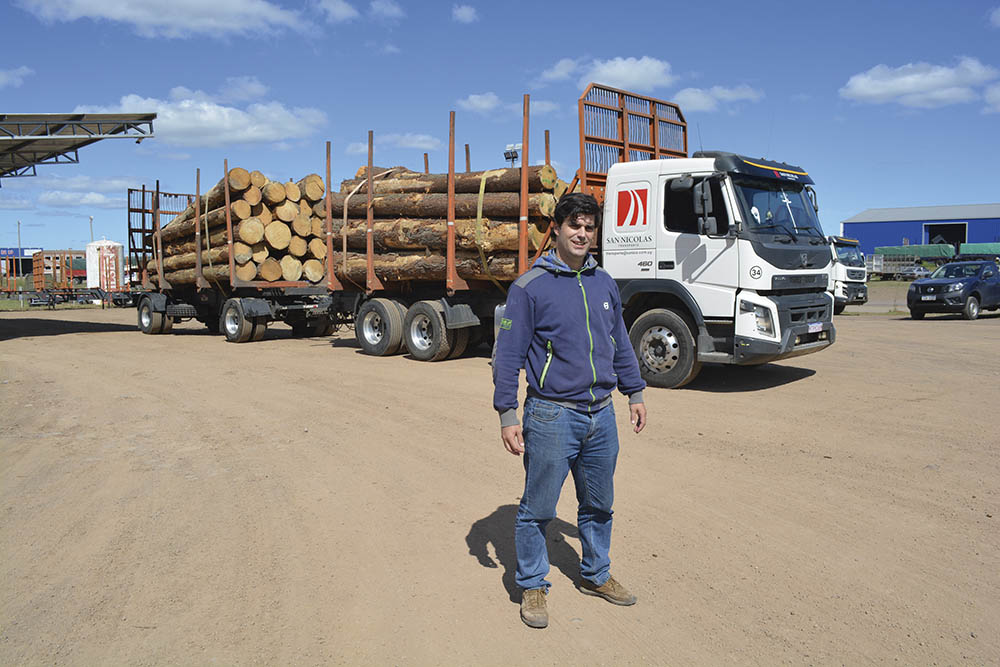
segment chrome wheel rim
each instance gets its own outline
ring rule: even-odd
[[[371,311],[364,316],[362,323],[362,336],[367,343],[374,346],[379,344],[382,340],[385,334],[385,324],[380,316],[377,312]]]
[[[433,327],[429,317],[420,313],[414,317],[410,326],[410,340],[416,348],[422,351],[429,350],[431,346],[433,337]]]
[[[231,308],[226,312],[224,325],[227,334],[231,336],[236,336],[239,332],[241,321],[240,323],[241,318],[236,308]]]
[[[644,332],[640,341],[639,358],[647,368],[656,373],[662,373],[670,370],[679,362],[679,341],[671,330],[662,326],[656,326],[648,329]]]
[[[151,327],[152,318],[151,315],[151,311],[148,306],[144,306],[140,311],[140,320],[142,328],[147,329]]]
[[[972,317],[976,317],[978,315],[979,307],[977,302],[971,301],[969,305],[969,312]]]

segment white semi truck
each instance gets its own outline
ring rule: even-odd
[[[868,302],[867,271],[864,254],[860,250],[859,241],[839,236],[830,236],[829,240],[833,264],[832,269],[831,290],[835,301],[834,314],[841,314],[847,305],[862,305]]]

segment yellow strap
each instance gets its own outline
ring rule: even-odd
[[[482,246],[483,242],[482,233],[482,212],[484,200],[486,178],[499,172],[499,170],[493,171],[484,171],[481,177],[477,207],[476,227],[475,231],[476,243],[484,271],[491,281],[506,295],[506,291],[493,275],[489,268],[487,260]]]
[[[349,281],[359,288],[364,289],[362,286],[348,277],[347,266],[347,236],[348,214],[348,206],[350,198],[360,190],[362,186],[367,185],[368,179],[365,178],[353,188],[344,200],[343,209],[342,227],[341,231],[342,241],[343,273],[345,279]],[[373,180],[392,174],[400,168],[392,168],[378,174],[373,175],[372,180]]]

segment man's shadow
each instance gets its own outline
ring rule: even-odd
[[[504,567],[502,582],[512,602],[520,603],[520,588],[515,584],[516,561],[514,538],[514,523],[518,505],[503,505],[488,516],[475,522],[466,537],[470,555],[474,556],[483,567],[491,568]],[[574,547],[568,544],[566,538],[579,538],[576,526],[557,518],[550,521],[547,528],[547,545],[550,563],[578,587],[582,580],[580,573],[580,557]],[[492,542],[499,565],[489,554],[486,546]]]

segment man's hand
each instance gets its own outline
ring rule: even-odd
[[[501,428],[501,436],[505,449],[512,454],[518,456],[524,452],[524,441],[522,432],[522,428],[520,424],[517,424]]]
[[[631,423],[634,427],[634,432],[637,433],[641,432],[646,425],[646,409],[643,403],[629,404],[630,411]]]

